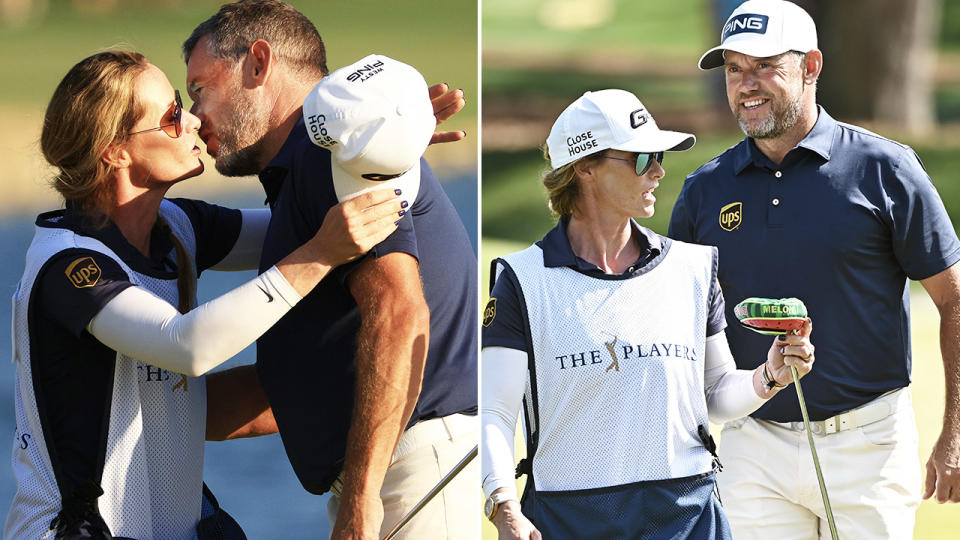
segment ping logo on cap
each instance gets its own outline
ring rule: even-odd
[[[732,231],[740,225],[742,221],[742,202],[733,202],[721,208],[719,216],[719,223],[722,229],[728,231]]]
[[[631,127],[635,129],[645,124],[648,120],[648,116],[649,115],[645,114],[645,109],[641,108],[630,113],[630,123]]]
[[[765,34],[767,27],[769,16],[758,14],[747,14],[745,13],[729,19],[723,28],[722,33],[721,42],[725,41],[728,37],[742,33],[752,33]]]
[[[102,273],[101,270],[92,257],[87,256],[77,259],[68,265],[65,271],[65,274],[72,285],[77,288],[85,288],[94,286],[98,281]]]
[[[367,80],[379,72],[383,71],[384,62],[380,60],[371,64],[367,64],[358,67],[351,73],[347,76],[347,80],[353,82],[358,81],[362,82]]]

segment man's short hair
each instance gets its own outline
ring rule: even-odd
[[[241,0],[221,6],[217,13],[197,26],[181,48],[185,59],[188,63],[194,49],[201,38],[209,35],[208,52],[216,58],[238,60],[244,57],[257,39],[263,39],[269,43],[280,60],[295,71],[306,71],[322,76],[327,74],[325,48],[319,32],[310,20],[291,6],[277,0]]]

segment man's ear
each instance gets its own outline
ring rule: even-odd
[[[109,144],[101,155],[101,160],[108,165],[115,169],[123,169],[131,166],[132,160],[129,151],[127,150],[126,145],[119,141],[114,141]]]
[[[257,39],[250,47],[242,65],[244,86],[250,88],[259,86],[263,86],[268,78],[274,63],[273,51],[271,45],[266,41],[262,39]]]
[[[821,51],[814,49],[805,54],[803,65],[803,76],[805,84],[814,84],[818,79],[822,70],[823,64],[823,57]]]

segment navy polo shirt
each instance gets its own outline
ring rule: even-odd
[[[315,494],[326,492],[342,467],[354,401],[356,336],[360,326],[360,313],[346,283],[347,275],[363,260],[338,267],[257,342],[257,367],[259,378],[273,409],[288,457],[305,489]],[[393,234],[374,248],[369,256],[379,257],[394,252],[405,252],[417,258],[430,318],[430,340],[421,393],[409,423],[456,413],[477,414],[477,378],[477,262],[464,226],[429,166],[421,159],[421,183],[417,197]],[[301,117],[272,163],[259,174],[273,212],[261,256],[260,271],[266,270],[314,236],[329,209],[338,203],[331,176],[329,151],[311,144]]]
[[[577,256],[573,251],[566,233],[569,218],[560,220],[536,245],[542,248],[545,267],[567,267],[588,276],[604,279],[627,279],[647,273],[658,265],[667,251],[672,240],[661,236],[631,220],[631,226],[640,247],[640,255],[637,261],[622,274],[616,275],[607,274],[597,266]],[[525,310],[516,276],[507,270],[498,276],[491,292],[491,302],[495,302],[495,317],[484,321],[482,338],[484,347],[500,346],[528,352],[526,335],[528,331],[524,323],[523,310]],[[714,335],[725,329],[726,323],[724,317],[724,298],[718,283],[715,279],[711,286],[709,313],[707,323],[707,336]],[[490,276],[496,276],[495,260]]]
[[[671,238],[719,247],[719,281],[729,301],[727,337],[739,368],[754,368],[765,360],[771,337],[749,331],[738,325],[731,306],[748,297],[796,297],[804,301],[814,322],[812,341],[817,348],[815,368],[803,381],[805,400],[812,420],[821,420],[866,403],[886,392],[910,384],[909,279],[921,280],[941,272],[960,260],[960,242],[936,190],[913,149],[857,127],[837,122],[821,106],[817,122],[809,134],[776,165],[761,153],[749,137],[689,175],[673,210],[669,231]],[[783,422],[801,420],[798,402],[793,392],[780,392],[754,413],[754,417]]]

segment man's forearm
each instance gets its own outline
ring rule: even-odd
[[[398,440],[410,418],[419,397],[429,342],[429,311],[423,295],[418,266],[415,258],[405,253],[392,253],[379,258],[367,260],[352,272],[348,284],[360,311],[362,324],[358,335],[354,410],[348,437],[343,473],[343,488],[337,520],[332,533],[333,538],[374,538],[379,532],[383,514],[380,491]]]
[[[207,388],[207,412],[206,441],[216,441],[265,435],[276,433],[277,427],[271,408],[259,381],[254,365],[245,365],[209,374],[206,378]]]
[[[960,437],[960,302],[952,302],[941,309],[940,339],[945,378],[945,408],[942,432],[942,436],[950,434],[954,437]]]
[[[344,467],[344,499],[351,495],[378,496],[383,479],[398,440],[411,416],[420,392],[428,343],[429,319],[425,310],[406,309],[398,313],[381,313],[377,320],[364,321],[358,336],[356,395],[352,421],[347,443],[347,454]]]

